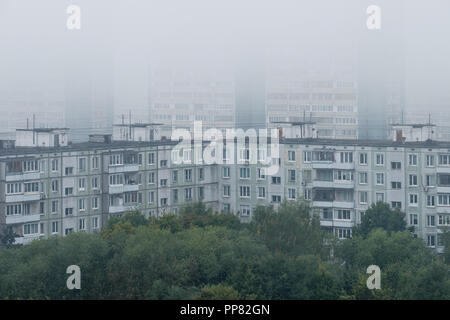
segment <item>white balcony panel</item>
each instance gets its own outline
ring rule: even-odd
[[[111,173],[119,173],[130,172],[134,172],[139,171],[139,165],[137,164],[123,164],[125,165],[114,166],[110,166],[108,172]]]
[[[11,195],[6,195],[5,200],[6,203],[19,202],[33,201],[37,201],[41,200],[41,194],[39,193],[33,193],[29,194],[25,194]]]
[[[40,221],[40,214],[33,214],[29,215],[14,215],[6,216],[6,224],[17,224],[35,222]]]
[[[13,181],[35,180],[41,179],[40,178],[40,172],[26,172],[28,173],[23,173],[11,174],[13,173],[6,174],[5,180],[8,182]]]

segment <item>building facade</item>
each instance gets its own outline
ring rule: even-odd
[[[42,148],[32,147],[5,148],[0,151],[0,225],[11,226],[17,235],[16,243],[26,243],[34,239],[56,235],[63,236],[73,231],[96,232],[105,226],[109,217],[121,215],[131,210],[139,210],[147,216],[158,217],[167,213],[177,213],[185,203],[202,200],[216,212],[233,212],[243,221],[250,221],[256,206],[270,204],[278,207],[283,200],[294,201],[301,199],[309,202],[315,213],[319,215],[322,227],[342,238],[351,237],[351,228],[360,222],[364,213],[372,203],[380,201],[406,212],[408,226],[414,227],[414,234],[424,239],[430,247],[441,248],[440,232],[450,224],[450,143],[431,141],[415,142],[379,141],[282,138],[279,142],[280,157],[271,161],[280,165],[277,173],[268,176],[264,169],[268,165],[250,164],[248,150],[235,150],[233,159],[225,153],[223,164],[208,164],[194,161],[191,149],[183,150],[181,163],[173,160],[174,149],[178,142],[168,140],[148,141],[114,141],[97,139],[84,143]]]

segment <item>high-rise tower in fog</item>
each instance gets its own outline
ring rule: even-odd
[[[358,66],[358,96],[359,126],[358,139],[383,139],[387,137],[389,123],[401,121],[401,115],[404,108],[405,99],[404,88],[404,67],[405,67],[403,23],[403,1],[379,0],[362,1],[366,9],[371,5],[377,5],[381,10],[381,28],[372,30],[363,27],[359,38]]]

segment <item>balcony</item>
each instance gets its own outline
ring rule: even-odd
[[[349,170],[353,170],[355,167],[354,163],[345,163],[330,161],[313,161],[312,164],[313,169],[334,169]]]
[[[342,201],[337,200],[333,201],[333,207],[338,208],[346,209],[350,209],[354,208],[354,201]]]
[[[109,213],[121,213],[131,211],[133,211],[137,209],[137,205],[138,204],[134,205],[128,204],[130,205],[122,205],[110,206],[109,209]]]
[[[139,189],[139,185],[135,184],[122,184],[120,185],[110,185],[109,188],[109,194],[120,194],[126,192],[131,192],[138,191]]]
[[[333,184],[334,188],[345,189],[354,189],[355,185],[354,181],[342,180],[334,180]]]
[[[442,185],[440,186],[438,185],[436,189],[437,193],[450,193],[450,186],[446,186]]]
[[[27,235],[25,236],[15,237],[15,240],[14,244],[20,244],[24,245],[28,244],[33,241],[36,240],[37,240],[41,237],[38,235]]]
[[[139,171],[139,165],[137,164],[125,164],[121,165],[117,165],[109,166],[108,172],[111,173],[118,173],[135,172]]]
[[[351,228],[354,226],[354,222],[351,220],[344,220],[332,219],[328,219],[326,220],[322,220],[320,221],[320,225],[323,227],[336,227],[347,228]]]
[[[18,194],[6,195],[5,200],[6,203],[18,202],[37,201],[41,200],[41,194],[39,193],[27,193],[23,194]]]
[[[312,203],[312,207],[318,207],[329,208],[333,207],[333,201],[320,201],[314,200]]]
[[[6,182],[18,181],[31,180],[36,180],[40,179],[40,172],[20,172],[14,173],[16,172],[10,172],[12,173],[7,173],[5,178]]]
[[[333,188],[333,181],[329,180],[314,180],[313,183],[313,187],[316,188],[329,188],[327,189]]]
[[[18,224],[34,222],[40,221],[40,214],[32,214],[28,215],[12,215],[6,216],[6,224]]]
[[[445,173],[450,174],[450,166],[437,166],[436,169],[436,173]]]

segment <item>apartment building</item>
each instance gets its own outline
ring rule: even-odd
[[[97,232],[106,224],[109,217],[123,214],[131,210],[139,210],[147,216],[158,217],[167,213],[177,213],[182,206],[191,201],[202,200],[215,211],[236,213],[243,222],[250,221],[256,206],[271,204],[277,207],[283,200],[292,201],[303,199],[309,202],[316,214],[320,215],[321,225],[341,238],[350,237],[352,227],[360,222],[363,215],[372,203],[380,201],[406,212],[408,226],[413,226],[415,235],[424,239],[430,247],[442,248],[440,236],[444,227],[450,226],[450,143],[430,140],[424,141],[408,141],[396,135],[395,140],[361,140],[282,137],[279,141],[279,156],[261,165],[250,160],[250,148],[247,142],[243,148],[236,144],[234,154],[225,151],[223,165],[194,161],[194,148],[175,149],[178,141],[148,139],[140,135],[133,136],[141,141],[113,141],[110,136],[91,136],[89,142],[73,144],[61,140],[62,131],[47,131],[49,141],[59,141],[58,145],[43,147],[24,147],[28,138],[31,142],[32,136],[25,135],[20,147],[7,144],[0,151],[0,225],[11,226],[18,236],[17,243],[26,243],[34,239],[56,235],[63,236],[73,231]],[[275,174],[267,174],[267,166],[276,164],[280,167]],[[268,153],[258,151],[258,160],[264,160]],[[174,161],[176,152],[183,161]],[[207,143],[203,143],[201,150],[205,150]]]
[[[158,217],[168,212],[177,213],[180,207],[189,201],[202,200],[217,212],[217,167],[204,165],[200,167],[187,161],[175,166],[171,160],[171,151],[176,142],[168,141],[112,141],[107,138],[102,140],[100,136],[92,136],[90,142],[46,147],[17,147],[0,150],[0,225],[11,226],[17,235],[16,243],[27,243],[32,240],[53,235],[63,236],[75,231],[97,232],[106,224],[108,217],[120,215],[131,210],[139,210],[146,215]],[[49,137],[56,132],[49,131]]]
[[[267,94],[266,98],[267,120],[269,126],[273,126],[273,122],[280,122],[311,121],[317,123],[317,135],[321,138],[357,139],[358,130],[358,114],[356,85],[354,81],[336,78],[329,75],[320,75],[316,76],[312,75],[306,77],[300,72],[296,72],[279,70],[270,74],[267,81]]]
[[[285,199],[292,201],[303,199],[309,202],[313,209],[320,217],[322,227],[334,233],[340,238],[351,237],[351,228],[361,222],[362,217],[371,204],[380,201],[388,203],[392,208],[398,208],[406,213],[408,226],[413,226],[415,235],[424,239],[430,247],[442,248],[440,236],[443,227],[449,226],[450,220],[450,143],[431,141],[415,142],[342,140],[332,139],[297,139],[288,138],[280,140],[280,169],[277,175],[264,176],[263,166],[242,164],[233,166],[222,165],[219,188],[221,197],[219,201],[222,211],[234,211],[245,221],[250,220],[255,206],[262,204],[271,204],[276,207]]]

